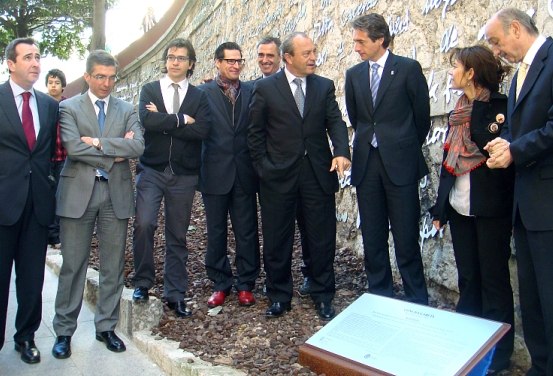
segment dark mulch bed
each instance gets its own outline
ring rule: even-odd
[[[151,331],[161,337],[180,342],[180,347],[211,363],[231,366],[252,375],[317,375],[298,363],[298,348],[326,323],[318,319],[311,299],[298,297],[297,293],[292,301],[292,311],[277,319],[265,319],[264,313],[270,302],[262,293],[265,276],[263,269],[253,292],[258,302],[252,307],[242,307],[238,305],[236,291],[227,298],[221,311],[215,316],[208,316],[207,300],[213,291],[213,285],[206,275],[204,263],[207,240],[204,209],[200,194],[196,193],[194,201],[192,216],[187,239],[187,244],[190,251],[188,266],[189,280],[188,303],[194,314],[186,319],[177,318],[165,305],[165,312],[159,325]],[[348,249],[339,249],[336,254],[335,268],[336,276],[336,294],[333,304],[338,314],[368,289],[362,259]],[[156,284],[149,292],[162,300],[163,295],[164,229],[164,215],[161,209],[159,216],[159,226],[155,238]],[[296,290],[304,280],[300,270],[301,260],[301,248],[298,234],[296,230],[292,271]],[[127,242],[125,280],[126,287],[133,288],[130,278],[134,272],[132,253],[132,219],[129,224]],[[93,238],[93,251],[90,258],[90,266],[98,270],[97,241]],[[229,254],[232,263],[234,259],[234,241],[229,220]],[[403,298],[399,286],[395,286],[397,298]]]

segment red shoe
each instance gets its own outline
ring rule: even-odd
[[[223,291],[215,291],[208,300],[207,304],[209,308],[212,308],[223,305],[225,298],[228,294]]]
[[[240,291],[238,295],[238,299],[240,307],[241,306],[250,306],[255,304],[255,299],[253,295],[250,291]]]

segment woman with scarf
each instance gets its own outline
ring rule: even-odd
[[[449,221],[455,258],[457,266],[460,297],[456,308],[457,312],[508,323],[512,328],[498,344],[488,374],[496,374],[510,367],[510,357],[513,351],[514,331],[514,309],[508,262],[511,254],[510,241],[512,230],[511,217],[513,202],[514,169],[512,165],[507,169],[489,169],[485,163],[489,155],[483,148],[490,141],[499,135],[506,117],[507,97],[498,92],[501,82],[510,69],[488,49],[481,46],[454,49],[450,55],[452,88],[463,92],[449,118],[448,134],[444,146],[444,154],[436,205],[432,209],[435,227],[440,230]]]

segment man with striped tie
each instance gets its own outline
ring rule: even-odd
[[[418,193],[418,181],[429,172],[421,149],[430,127],[430,113],[428,87],[420,65],[417,61],[395,55],[387,49],[391,39],[388,25],[381,15],[373,13],[358,18],[352,22],[355,50],[364,61],[346,71],[346,104],[351,125],[355,130],[355,140],[353,146],[351,184],[356,186],[364,247],[365,269],[368,277],[369,291],[379,295],[393,297],[393,282],[388,247],[389,223],[393,234],[397,264],[402,277],[406,296],[409,301],[422,304],[429,303],[418,241],[419,231],[420,203]]]

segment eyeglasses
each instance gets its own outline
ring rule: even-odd
[[[104,82],[106,79],[110,81],[111,82],[115,82],[119,79],[118,78],[117,76],[110,76],[110,77],[102,75],[95,75],[91,77],[98,81]]]
[[[178,60],[178,62],[185,62],[190,60],[190,58],[186,56],[179,56],[169,55],[166,57],[166,61],[171,62],[175,62],[173,61]]]
[[[234,65],[234,64],[238,63],[239,66],[241,66],[245,64],[245,59],[228,59],[222,58],[224,59],[218,59],[221,61],[226,61],[226,63],[230,65]]]

